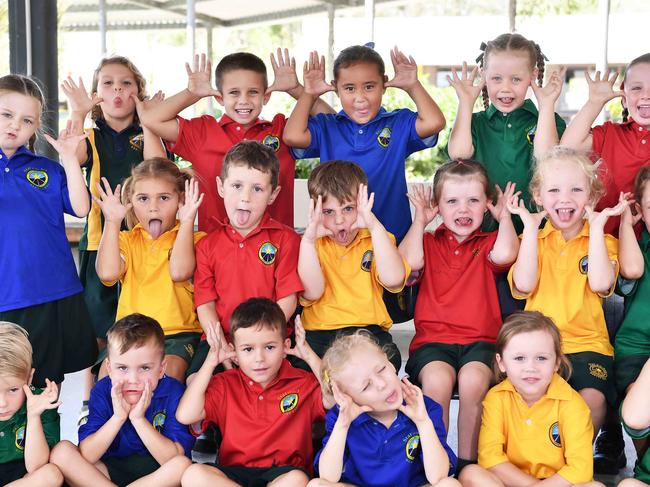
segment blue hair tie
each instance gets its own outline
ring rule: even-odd
[[[374,50],[375,46],[375,42],[372,41],[365,44],[364,43],[364,47],[366,47]]]

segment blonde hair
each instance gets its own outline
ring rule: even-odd
[[[641,204],[641,201],[646,185],[650,179],[650,166],[643,166],[638,172],[635,178],[634,186],[635,196],[638,203]]]
[[[0,95],[5,92],[10,93],[15,93],[34,98],[40,103],[41,111],[39,114],[39,122],[45,107],[45,96],[42,89],[39,85],[39,81],[35,78],[17,74],[12,74],[0,77]],[[28,141],[28,149],[33,152],[38,133],[42,130],[39,128]]]
[[[127,58],[123,56],[114,56],[102,59],[93,74],[91,93],[96,93],[99,81],[99,76],[101,69],[107,65],[116,64],[126,67],[133,75],[135,79],[137,87],[137,97],[142,101],[146,96],[146,81],[144,77],[135,65]],[[92,107],[91,118],[94,121],[105,118],[99,104]],[[139,123],[137,112],[134,111],[134,122]]]
[[[33,350],[31,344],[28,339],[28,334],[26,330],[18,325],[10,322],[0,321],[0,376],[25,378],[29,377],[32,367],[32,358]]]
[[[572,372],[572,365],[561,349],[561,336],[559,331],[552,319],[537,311],[517,311],[506,318],[498,334],[496,341],[496,353],[503,358],[503,351],[513,337],[519,334],[540,331],[548,333],[552,337],[554,351],[559,364],[558,373],[564,378],[568,380]],[[498,368],[495,359],[494,372],[497,380],[502,381],[508,376]]]
[[[361,347],[366,347],[375,350],[379,353],[384,354],[389,361],[391,353],[388,348],[380,346],[377,341],[370,332],[364,329],[360,329],[351,334],[343,335],[339,334],[327,350],[322,358],[320,371],[322,388],[325,395],[332,395],[332,380],[346,365],[357,349]]]
[[[127,205],[132,199],[136,182],[146,179],[165,179],[172,183],[176,191],[180,194],[184,194],[185,188],[185,182],[190,180],[193,176],[192,172],[189,168],[181,169],[173,162],[165,158],[156,157],[145,160],[133,168],[129,177],[123,183],[121,195],[122,204]],[[139,223],[139,222],[132,208],[128,211],[126,218],[128,228],[131,229]]]
[[[564,146],[556,146],[538,158],[534,167],[533,174],[530,184],[530,193],[534,195],[539,192],[543,183],[544,171],[550,163],[557,161],[576,164],[584,173],[588,181],[590,202],[594,204],[600,199],[604,192],[604,185],[597,175],[597,166],[583,153]]]

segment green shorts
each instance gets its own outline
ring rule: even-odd
[[[245,487],[264,487],[280,476],[294,470],[299,470],[305,473],[308,478],[310,478],[309,474],[299,467],[289,465],[285,466],[274,466],[261,468],[240,466],[222,466],[215,463],[210,464],[221,471],[231,480]]]
[[[625,396],[626,390],[632,383],[636,381],[644,365],[650,357],[649,355],[628,355],[630,356],[615,357],[614,364],[615,378],[617,393],[621,399]]]
[[[125,486],[141,478],[154,472],[160,468],[160,464],[150,455],[132,455],[125,457],[109,457],[101,460],[103,464],[107,467],[111,481],[119,486]]]
[[[466,344],[458,344],[428,343],[415,350],[409,357],[405,369],[411,380],[419,384],[420,382],[419,377],[422,370],[427,364],[436,361],[444,362],[450,365],[458,373],[463,366],[470,362],[479,362],[485,364],[491,371],[492,369],[495,353],[495,344],[480,341]]]
[[[105,286],[98,277],[96,272],[95,265],[97,251],[89,251],[79,250],[79,273],[80,279],[84,288],[83,294],[88,310],[90,310],[90,319],[97,338],[106,338],[106,333],[115,321],[119,295],[119,285],[110,286]]]
[[[27,473],[26,467],[24,459],[20,459],[4,463],[0,463],[0,485],[4,485],[11,482],[18,480],[24,477]]]
[[[598,390],[604,395],[608,403],[612,406],[616,405],[617,397],[614,379],[613,357],[594,352],[577,352],[579,353],[566,354],[574,369],[568,383],[579,393],[582,389],[591,388]]]

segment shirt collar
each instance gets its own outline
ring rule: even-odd
[[[346,112],[342,110],[338,112],[335,116],[338,119],[347,119],[352,123],[359,126],[363,126],[368,125],[382,118],[390,116],[390,112],[387,112],[384,107],[380,107],[380,109],[377,114],[373,119],[369,121],[364,124],[359,124],[350,118]]]
[[[298,379],[302,377],[302,370],[295,368],[284,358],[275,378],[264,389],[249,377],[239,368],[236,369],[242,382],[256,392],[260,392],[264,390],[268,390],[274,387],[279,382]]]
[[[641,234],[640,243],[641,248],[646,251],[647,251],[650,246],[650,235],[647,230],[648,229],[644,228]]]
[[[0,149],[0,153],[3,155],[3,159],[7,161],[14,158],[19,155],[26,154],[24,155],[37,156],[29,150],[26,146],[20,146],[11,157],[7,157],[5,153]]]
[[[121,131],[119,132],[110,127],[106,121],[102,118],[95,119],[95,123],[100,130],[105,131],[113,137],[123,135],[128,135],[132,132],[136,132],[140,130],[140,128],[138,124],[134,122]]]
[[[153,240],[148,232],[140,222],[133,227],[131,231],[141,233],[145,235],[147,239]],[[180,225],[180,221],[176,220],[174,227],[160,235],[157,240],[159,240],[168,234],[175,233],[179,230]]]
[[[627,121],[628,122],[622,122],[621,125],[625,125],[627,126],[635,132],[638,132],[642,134],[646,131],[650,130],[643,127],[636,122],[630,116]]]
[[[229,125],[235,125],[240,126],[243,128],[245,127],[235,121],[225,113],[221,117],[218,122],[222,127]],[[244,130],[247,130],[254,126],[262,126],[271,125],[271,122],[257,117],[256,121]]]
[[[484,232],[480,230],[480,228],[476,230],[460,243],[459,244],[452,232],[442,223],[435,229],[433,233],[436,238],[447,237],[445,238],[452,237],[456,243],[456,244],[461,245],[474,239],[480,237],[485,237],[489,235],[489,232]]]
[[[547,219],[545,224],[543,228],[539,231],[538,235],[538,239],[542,239],[547,237],[552,234],[557,233],[561,234],[561,230],[556,229],[553,225],[550,219]],[[587,238],[589,235],[589,224],[587,220],[584,220],[584,223],[580,231],[574,238],[586,236]]]
[[[536,117],[538,116],[538,111],[532,100],[526,99],[523,105],[515,110],[509,114],[504,114],[507,115],[513,115],[521,111],[525,111],[528,112]],[[493,104],[490,104],[486,112],[488,119],[492,119],[496,113],[503,115],[502,112],[498,111]]]
[[[228,217],[226,217],[222,220],[217,217],[212,217],[212,221],[216,223],[218,227],[222,228],[222,230],[232,229],[239,240],[245,240],[254,236],[263,230],[274,229],[283,229],[285,226],[279,222],[271,218],[269,212],[265,211],[264,215],[257,226],[247,235],[245,237],[240,234],[231,225]]]
[[[547,399],[558,400],[571,400],[572,396],[572,389],[559,374],[555,373],[550,383],[547,391],[536,404],[547,398]],[[505,391],[506,392],[510,392],[519,395],[511,382],[507,378],[500,383],[494,386],[493,390],[497,392]]]

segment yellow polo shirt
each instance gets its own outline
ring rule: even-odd
[[[169,271],[169,259],[180,225],[178,221],[173,228],[153,240],[146,230],[139,224],[129,231],[120,231],[119,240],[120,254],[125,263],[125,272],[121,280],[121,289],[116,316],[116,320],[133,313],[140,313],[156,319],[164,330],[165,336],[185,332],[202,332],[195,312],[193,286],[190,281],[178,282],[172,281]],[[206,235],[204,232],[194,232],[195,243]],[[104,283],[109,286],[115,283]]]
[[[299,302],[303,305],[302,322],[305,330],[336,330],[344,327],[378,325],[387,330],[391,327],[392,321],[383,301],[383,285],[378,277],[370,232],[366,229],[360,229],[354,240],[347,246],[340,245],[327,236],[317,240],[315,245],[325,282],[325,290],[318,301],[308,301],[301,298]],[[396,293],[402,290],[410,273],[410,268],[403,258],[405,277],[400,289],[387,290]],[[395,242],[394,236],[389,233],[391,240]]]
[[[522,471],[539,479],[548,478],[557,473],[572,484],[584,483],[593,480],[593,462],[592,447],[593,427],[589,408],[580,395],[567,384],[559,375],[555,374],[545,395],[530,408],[508,379],[493,387],[486,396],[483,402],[482,422],[479,436],[478,453],[478,464],[487,469],[509,461]]]
[[[602,306],[602,297],[590,289],[587,275],[589,236],[589,226],[586,220],[580,234],[566,242],[560,230],[555,229],[549,220],[538,233],[538,281],[536,289],[526,296],[515,289],[512,278],[514,266],[507,275],[513,297],[517,299],[526,299],[525,311],[536,310],[552,318],[561,332],[563,352],[568,354],[588,351],[613,356],[613,348],[610,343]],[[606,233],[605,241],[610,261],[616,262],[616,273],[618,273],[618,240]]]

